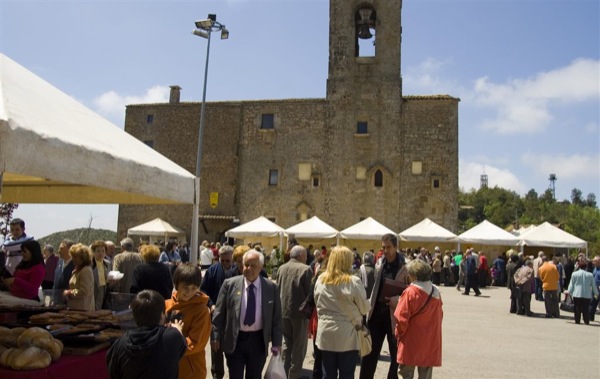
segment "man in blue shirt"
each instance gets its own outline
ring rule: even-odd
[[[498,275],[498,279],[496,285],[499,286],[503,286],[505,285],[504,281],[504,277],[506,270],[506,264],[502,256],[498,256],[493,262],[492,266],[497,270]]]
[[[600,291],[600,256],[596,255],[592,261],[593,267],[593,271],[594,281],[596,286]],[[594,322],[597,307],[600,300],[600,296],[596,298],[592,297],[589,307],[589,319]]]

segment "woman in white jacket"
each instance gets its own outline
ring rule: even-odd
[[[368,313],[370,306],[367,300],[365,288],[360,278],[352,275],[353,252],[345,246],[336,246],[329,255],[326,270],[317,280],[314,293],[318,319],[316,344],[322,352],[323,369],[324,373],[323,378],[327,379],[332,378],[353,379],[358,356],[359,345],[355,325],[361,325],[363,316]]]
[[[589,272],[586,271],[587,263],[585,260],[579,260],[578,265],[579,269],[572,274],[567,293],[572,296],[574,305],[574,315],[575,323],[580,324],[581,316],[583,313],[583,319],[585,324],[588,325],[590,320],[588,309],[592,296],[596,297],[599,296],[599,291],[595,284],[593,275]]]

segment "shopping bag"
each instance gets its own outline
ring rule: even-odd
[[[286,373],[285,371],[283,362],[280,354],[276,355],[272,355],[267,368],[265,375],[265,379],[287,379]]]
[[[367,355],[371,352],[372,348],[372,341],[369,329],[363,324],[357,330],[359,346],[359,353],[362,358]]]

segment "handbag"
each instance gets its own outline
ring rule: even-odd
[[[353,324],[356,331],[358,343],[359,353],[360,357],[363,357],[369,354],[372,350],[372,339],[368,328],[362,320],[360,324],[354,324],[352,314],[347,303],[343,301],[339,301],[346,315]],[[339,298],[342,299],[341,295]]]
[[[311,318],[315,307],[314,298],[311,293],[309,294],[304,301],[303,301],[298,309],[307,319]]]
[[[574,312],[574,304],[572,298],[569,294],[565,294],[565,298],[563,302],[560,303],[560,310],[568,312]]]
[[[357,330],[359,347],[359,353],[361,357],[368,355],[372,350],[372,339],[368,327],[363,323],[360,325],[355,325],[355,329]]]

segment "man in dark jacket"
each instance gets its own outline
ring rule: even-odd
[[[138,328],[129,331],[115,342],[109,350],[106,357],[106,361],[111,379],[122,378],[174,379],[178,378],[179,361],[187,349],[187,345],[181,331],[184,324],[178,319],[167,327],[163,325],[165,321],[165,300],[158,292],[151,290],[145,290],[136,295],[131,304],[132,312]]]
[[[477,272],[477,259],[473,255],[473,249],[467,250],[465,267],[466,271],[465,274],[466,278],[465,291],[462,295],[469,295],[471,287],[474,291],[476,296],[482,295],[479,290]]]

